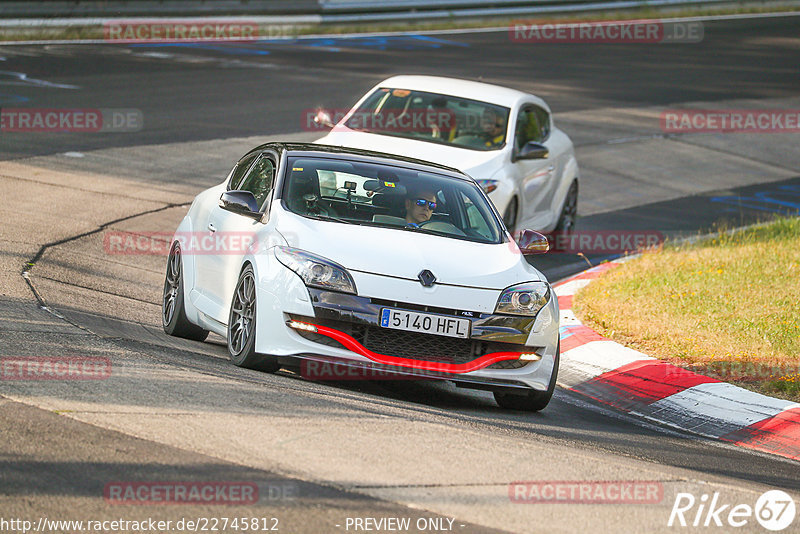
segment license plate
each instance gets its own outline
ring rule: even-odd
[[[381,308],[380,326],[386,328],[426,333],[461,338],[469,338],[470,320],[438,315],[386,308]]]

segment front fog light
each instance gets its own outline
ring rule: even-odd
[[[530,282],[510,287],[504,290],[499,298],[494,313],[530,316],[536,316],[541,309],[549,302],[551,293],[550,286],[546,282],[539,281],[535,282]]]
[[[294,320],[290,320],[288,323],[288,327],[298,330],[302,330],[315,333],[318,331],[317,326],[312,324]]]

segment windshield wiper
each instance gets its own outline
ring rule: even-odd
[[[410,231],[418,232],[447,237],[453,237],[453,234],[436,230],[429,229],[421,226],[408,224],[400,228],[405,230]]]
[[[338,222],[348,224],[359,224],[358,222],[351,220],[342,219],[340,218],[327,215],[317,214],[306,214],[305,217],[311,218],[317,220],[324,220]]]
[[[450,233],[443,231],[430,229],[425,227],[407,225],[402,227],[393,227],[415,232],[419,232],[443,237],[468,241],[472,242],[488,244],[496,244],[496,243],[482,239],[477,239],[466,234],[462,236],[457,234]]]

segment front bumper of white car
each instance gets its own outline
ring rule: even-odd
[[[397,300],[397,296],[416,292],[420,282],[369,275],[356,276],[356,286],[375,296],[352,295],[306,287],[292,271],[284,268],[264,270],[274,274],[267,279],[258,279],[258,310],[256,340],[256,351],[279,357],[288,357],[355,367],[370,371],[352,376],[400,376],[450,380],[459,385],[488,389],[517,388],[547,389],[555,365],[558,346],[558,305],[554,294],[536,317],[527,317],[493,314],[493,305],[487,309],[487,296],[496,301],[501,292],[465,288],[465,296],[478,291],[489,294],[470,307],[468,298],[444,299],[459,304],[460,308],[444,306],[440,298],[434,306],[429,298]],[[380,326],[379,319],[382,308],[407,310],[470,320],[470,337],[466,339],[389,329]],[[375,279],[384,278],[384,284],[369,284],[366,278]],[[440,288],[453,295],[460,288]],[[411,291],[401,290],[406,284]]]

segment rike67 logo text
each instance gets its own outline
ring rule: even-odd
[[[720,497],[719,491],[710,496],[704,493],[699,499],[689,493],[678,493],[672,508],[668,522],[668,526],[691,527],[729,527],[738,528],[747,525],[754,519],[764,528],[771,531],[782,531],[793,523],[796,512],[795,503],[791,496],[780,490],[772,490],[764,493],[756,500],[755,505],[725,503]]]

